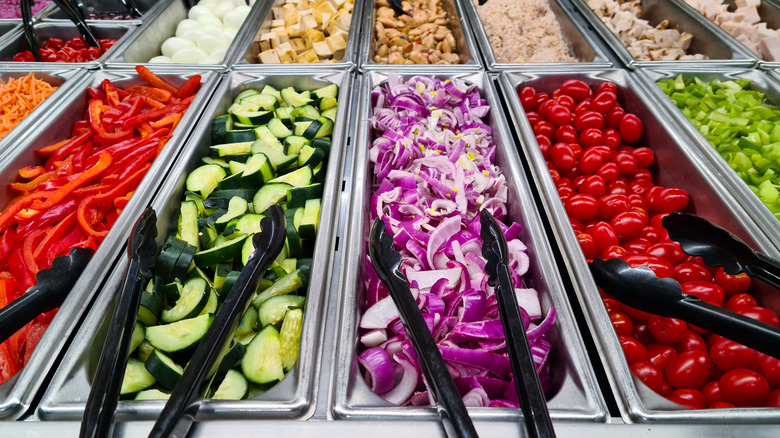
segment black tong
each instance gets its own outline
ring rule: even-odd
[[[52,0],[56,5],[67,14],[70,20],[74,23],[85,42],[90,46],[97,47],[102,49],[95,36],[89,28],[81,12],[72,4],[67,0]]]
[[[555,434],[546,404],[545,396],[538,378],[516,298],[508,267],[508,252],[506,239],[497,222],[488,210],[483,209],[480,213],[481,237],[483,241],[482,254],[486,261],[485,271],[489,276],[488,283],[494,287],[502,323],[506,339],[512,371],[527,430],[530,437],[554,437]]]
[[[32,53],[36,61],[39,61],[38,44],[34,34],[32,15],[32,6],[33,0],[21,0],[20,4],[21,8],[22,21],[24,34],[29,49]]]
[[[151,432],[150,437],[186,436],[195,419],[204,395],[211,382],[209,377],[213,377],[215,368],[219,365],[217,361],[228,347],[232,335],[235,331],[241,317],[246,312],[261,276],[279,254],[285,243],[285,220],[281,209],[277,204],[269,209],[266,217],[261,220],[261,232],[253,236],[254,251],[250,256],[238,279],[215,316],[211,326],[198,346]]]
[[[762,322],[705,302],[694,296],[683,293],[680,284],[672,278],[658,278],[652,270],[644,267],[630,268],[624,260],[618,258],[607,260],[597,259],[590,263],[590,269],[597,283],[603,290],[631,307],[661,316],[678,318],[772,356],[780,359],[780,329]],[[700,256],[707,265],[714,267],[723,267],[726,272],[732,275],[743,272],[763,280],[778,288],[778,262],[753,250],[735,236],[722,228],[700,217],[684,213],[672,213],[663,219],[662,223],[669,233],[670,238],[679,242],[686,253],[693,256]]]
[[[151,278],[156,252],[155,239],[157,235],[155,210],[148,208],[135,224],[128,245],[129,262],[124,281],[105,341],[84,414],[80,434],[81,438],[96,438],[109,436],[112,421],[117,405],[133,330],[143,288]]]
[[[0,310],[0,343],[3,342],[39,315],[59,307],[63,303],[89,261],[93,251],[89,248],[77,248],[72,248],[68,255],[56,257],[53,261],[51,268],[41,270],[36,276],[36,285],[30,288],[21,296]]]
[[[427,381],[435,398],[448,436],[467,437],[478,437],[477,433],[466,408],[436,344],[421,314],[404,276],[399,270],[402,255],[393,249],[393,236],[386,231],[386,223],[376,218],[372,227],[369,246],[370,256],[375,270],[381,280],[388,288],[401,316],[402,321],[411,340]]]

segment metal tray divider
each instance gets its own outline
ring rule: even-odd
[[[777,422],[780,411],[760,408],[721,410],[690,410],[668,401],[648,388],[631,373],[625,360],[620,344],[612,326],[586,262],[570,224],[566,213],[540,151],[517,94],[516,87],[527,81],[553,75],[571,78],[575,74],[563,72],[551,71],[534,73],[506,72],[499,77],[500,86],[509,103],[510,113],[515,127],[522,139],[522,151],[528,162],[547,218],[571,279],[573,288],[588,324],[588,328],[600,353],[600,358],[624,421],[629,422],[699,422],[720,423]],[[763,237],[761,231],[748,215],[723,188],[716,175],[709,173],[697,156],[697,151],[689,148],[684,136],[666,119],[636,78],[636,74],[621,70],[606,70],[576,75],[581,79],[611,80],[620,86],[635,90],[639,100],[661,124],[688,161],[694,162],[694,169],[702,169],[701,175],[728,207],[733,217],[729,224],[743,227],[743,234],[759,242]],[[762,250],[774,257],[778,257],[778,250],[761,244]],[[624,105],[631,112],[630,105]]]
[[[148,173],[140,183],[134,194],[81,275],[44,334],[26,366],[13,378],[0,387],[0,417],[7,419],[17,419],[29,407],[52,365],[62,352],[65,342],[75,331],[87,309],[85,304],[92,300],[112,265],[105,262],[115,260],[131,231],[132,225],[161,182],[157,178],[166,171],[186,136],[186,134],[213,90],[215,75],[210,74],[204,77],[203,94],[195,99],[175,131],[174,137],[158,155]],[[86,84],[98,85],[103,78],[110,78],[114,80],[130,79],[136,72],[91,72],[85,81],[81,81],[78,87],[70,88],[59,112],[53,111],[51,123],[37,125],[19,140],[19,145],[0,159],[0,168],[5,172],[18,168],[21,163],[29,162],[33,147],[22,148],[21,144],[36,143],[34,147],[40,147],[38,140],[65,110],[65,106],[74,104],[84,93]]]
[[[568,0],[548,0],[549,3],[555,3],[563,16],[585,44],[593,51],[594,59],[589,62],[585,62],[519,63],[501,62],[497,60],[484,27],[472,0],[458,0],[469,23],[484,63],[488,71],[497,72],[508,70],[556,69],[580,71],[584,69],[593,68],[603,69],[613,67],[608,55],[609,50],[597,35],[593,35],[588,29],[588,25],[581,16],[577,17],[575,13],[568,9]]]
[[[669,18],[688,20],[699,24],[709,35],[694,35],[694,38],[703,38],[709,40],[708,45],[719,44],[732,51],[732,57],[724,59],[662,61],[648,61],[638,60],[632,57],[626,48],[601,20],[593,10],[586,4],[585,0],[569,0],[580,12],[602,39],[612,50],[619,60],[629,69],[645,67],[689,66],[712,65],[742,67],[754,67],[758,62],[758,58],[724,31],[687,5],[682,5],[676,0],[652,0],[672,9],[669,13]]]
[[[660,89],[655,83],[658,80],[683,74],[692,74],[711,78],[732,79],[744,78],[751,79],[755,88],[766,91],[769,97],[774,97],[774,104],[780,104],[780,83],[774,78],[778,76],[757,70],[711,68],[694,70],[686,69],[643,69],[637,72],[637,76],[645,91],[686,136],[687,141],[697,150],[701,160],[701,164],[716,174],[725,187],[754,220],[766,237],[776,248],[780,248],[780,222],[720,155],[715,148]]]
[[[337,83],[340,89],[339,104],[328,168],[326,172],[322,212],[314,253],[315,264],[312,270],[300,348],[302,352],[311,350],[311,354],[300,356],[298,363],[290,375],[259,399],[239,401],[205,401],[198,412],[198,420],[265,418],[305,418],[313,412],[312,401],[316,391],[312,382],[324,347],[318,337],[324,318],[322,307],[330,292],[329,281],[332,248],[335,242],[333,224],[337,219],[338,209],[334,207],[338,191],[337,185],[342,173],[343,146],[349,107],[351,75],[344,71],[323,71],[313,75],[302,76],[297,79]],[[36,418],[46,420],[77,420],[82,416],[90,383],[86,368],[90,363],[88,355],[99,353],[89,350],[97,339],[98,348],[102,347],[101,327],[107,327],[107,314],[122,280],[126,259],[113,272],[98,302],[87,316],[75,343],[68,351],[36,410]],[[223,112],[229,104],[222,103],[225,97],[250,83],[262,83],[269,79],[288,80],[288,75],[235,72],[224,78],[202,113],[201,122],[196,125],[180,154],[172,164],[167,177],[155,195],[146,199],[143,205],[151,205],[158,213],[158,249],[166,237],[172,212],[178,209],[180,197],[174,195],[183,189],[187,169],[200,162],[204,141],[210,145],[211,120],[220,108]],[[121,401],[117,409],[117,419],[122,421],[146,420],[158,416],[165,404],[160,401]],[[294,393],[289,397],[279,396],[280,389]]]
[[[268,5],[263,1],[257,1],[246,18],[244,22],[228,48],[222,63],[218,64],[149,64],[148,60],[141,62],[131,62],[126,60],[125,56],[128,50],[139,45],[151,44],[156,46],[155,53],[157,52],[166,38],[150,41],[144,41],[144,38],[153,38],[155,33],[173,36],[168,27],[172,25],[174,30],[180,20],[169,23],[162,20],[176,13],[173,8],[183,8],[184,14],[182,19],[187,18],[188,9],[185,5],[184,0],[165,0],[165,7],[157,6],[157,11],[152,19],[144,20],[130,38],[125,39],[115,52],[104,61],[104,69],[131,69],[138,65],[154,66],[175,71],[189,70],[204,71],[223,71],[229,68],[237,57],[240,50],[245,44],[247,37],[263,10]]]
[[[102,54],[98,59],[89,62],[71,63],[22,62],[14,62],[9,59],[15,54],[11,53],[8,60],[0,60],[0,69],[20,67],[25,67],[31,69],[35,69],[42,65],[50,65],[63,66],[59,68],[76,68],[99,69],[106,61],[119,52],[121,46],[127,41],[132,39],[139,29],[136,22],[131,22],[125,23],[117,21],[102,21],[98,22],[90,21],[89,25],[92,30],[99,29],[127,29],[118,39],[116,43]],[[71,30],[74,32],[74,37],[79,35],[74,25],[69,21],[38,21],[33,25],[37,36],[40,28],[56,28]],[[21,25],[16,29],[8,34],[7,38],[1,39],[0,52],[7,51],[17,41],[24,42],[24,35]]]
[[[402,74],[411,73],[424,70],[431,71],[440,71],[444,73],[482,71],[483,67],[480,53],[473,35],[469,31],[471,27],[467,16],[462,7],[460,0],[442,0],[442,2],[452,2],[452,8],[455,12],[456,17],[450,17],[450,27],[460,26],[460,31],[463,37],[463,43],[458,45],[459,55],[463,48],[467,48],[469,57],[467,62],[459,64],[377,64],[371,57],[374,40],[375,4],[374,0],[363,0],[366,5],[362,24],[360,46],[359,63],[358,67],[361,72],[377,71],[382,72],[398,72]],[[453,35],[458,43],[457,36]]]
[[[237,53],[232,66],[234,71],[257,71],[307,73],[313,72],[344,69],[350,71],[357,67],[361,41],[360,39],[365,0],[355,0],[347,39],[344,60],[334,63],[285,63],[271,64],[251,63],[246,60],[255,37],[272,12],[274,0],[268,0],[266,12],[261,15],[260,25],[255,27],[248,37],[249,43],[241,46],[247,49]]]
[[[526,273],[526,277],[538,289],[544,308],[554,304],[559,316],[557,322],[563,342],[555,348],[564,349],[576,357],[566,364],[574,372],[565,376],[559,392],[547,402],[554,420],[602,422],[606,420],[606,405],[599,390],[581,338],[576,328],[570,323],[574,320],[548,247],[537,211],[530,194],[520,160],[506,131],[506,124],[498,97],[487,73],[473,73],[458,71],[445,73],[434,69],[421,70],[413,74],[464,79],[479,86],[492,109],[494,139],[503,157],[502,171],[508,179],[509,192],[516,194],[515,204],[521,213],[524,227],[529,232],[522,240],[529,246],[529,255],[540,271],[544,284],[538,284]],[[373,178],[368,173],[368,146],[371,142],[371,129],[367,119],[371,114],[371,91],[374,86],[386,81],[388,73],[372,71],[365,73],[358,110],[359,114],[354,159],[350,173],[352,191],[348,217],[353,218],[347,225],[345,241],[346,251],[339,290],[344,294],[338,319],[341,324],[338,342],[338,370],[333,383],[333,414],[335,418],[353,420],[377,419],[410,420],[428,420],[438,418],[435,408],[399,407],[390,405],[368,389],[359,373],[356,354],[358,341],[357,328],[359,317],[358,300],[362,287],[361,273],[366,254],[364,233],[369,228],[366,198]],[[521,418],[518,409],[470,408],[470,414],[474,419],[495,421]],[[352,393],[355,385],[361,385],[368,392],[355,404]],[[574,384],[581,393],[571,394]],[[559,366],[563,367],[565,359],[561,358]],[[403,73],[406,77],[414,75]]]

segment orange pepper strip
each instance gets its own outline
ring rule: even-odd
[[[9,187],[14,190],[21,192],[29,191],[34,189],[41,183],[51,180],[55,176],[55,172],[48,172],[37,177],[31,181],[24,183],[13,183],[9,184]]]
[[[124,209],[129,201],[134,192],[133,190],[126,195],[115,199],[114,202],[114,206],[120,211]]]
[[[37,199],[44,198],[53,194],[53,191],[43,191],[39,192],[34,192],[27,195],[15,198],[7,208],[0,215],[0,232],[4,231],[12,222],[16,214]]]
[[[112,187],[111,184],[94,184],[94,185],[83,187],[74,191],[73,194],[79,196],[77,197],[82,197],[86,195],[94,195],[99,193],[105,190],[107,191]],[[101,182],[105,182],[103,179]]]
[[[48,250],[52,242],[60,239],[71,232],[76,222],[76,212],[72,212],[64,218],[55,226],[52,229],[44,238],[33,253],[33,257],[39,260],[43,254],[44,258],[45,254]]]
[[[51,155],[63,146],[67,144],[72,141],[76,137],[72,137],[61,141],[57,143],[46,146],[40,149],[35,150],[34,153],[39,156],[45,157]]]
[[[43,174],[46,170],[41,166],[27,166],[22,168],[18,172],[19,176],[26,179],[32,179],[37,177]]]
[[[107,235],[108,231],[99,232],[92,228],[92,224],[90,222],[86,217],[86,212],[89,205],[94,198],[94,196],[90,196],[81,201],[78,207],[77,212],[77,216],[78,222],[82,229],[90,236],[103,237]]]
[[[146,163],[137,171],[128,177],[109,192],[100,194],[94,197],[94,203],[99,204],[110,202],[113,202],[113,200],[127,193],[141,182],[146,173],[151,166],[151,163]]]
[[[110,166],[112,159],[111,155],[108,153],[102,153],[97,162],[93,167],[82,172],[77,178],[58,189],[54,193],[46,202],[42,203],[38,202],[32,208],[41,209],[45,209],[50,208],[55,205],[83,184],[95,178],[104,172]]]
[[[145,102],[146,106],[151,108],[155,110],[165,108],[166,104],[152,98],[147,97]]]
[[[154,122],[151,126],[154,128],[159,128],[165,126],[176,123],[180,120],[182,116],[182,112],[176,112],[168,115]]]
[[[139,65],[135,67],[138,74],[147,82],[153,86],[159,88],[166,90],[175,95],[178,93],[178,88],[177,88],[160,77],[155,74],[145,66]]]

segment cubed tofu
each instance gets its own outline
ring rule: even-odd
[[[325,40],[333,53],[334,59],[339,59],[343,58],[345,52],[346,46],[346,42],[341,36],[332,35]]]
[[[309,15],[313,15],[314,9],[310,7],[308,7],[299,11],[299,19],[300,19],[305,16]]]
[[[286,27],[287,34],[289,38],[298,37],[302,37],[304,34],[304,30],[299,22],[297,24],[289,26]]]
[[[259,42],[260,46],[260,50],[263,51],[269,50],[276,47],[279,43],[279,39],[276,32],[269,32],[261,35]]]
[[[281,43],[277,49],[275,49],[282,63],[286,63],[293,62],[295,54],[291,45],[289,42]]]
[[[304,52],[297,56],[297,62],[304,63],[319,63],[319,59],[317,55],[313,49]]]
[[[306,46],[303,38],[292,38],[289,42],[292,48],[298,53],[302,52],[306,50]]]
[[[312,15],[307,15],[302,17],[301,24],[302,29],[314,28],[315,30],[318,26],[318,25],[316,21]]]
[[[276,7],[272,8],[272,16],[274,20],[283,20],[284,18],[284,9],[280,7]]]
[[[262,51],[258,56],[259,61],[260,63],[269,64],[277,63],[277,64],[281,62],[280,58],[275,50],[271,49],[271,50]]]
[[[273,20],[272,19],[271,27],[274,28],[283,27],[285,26],[285,22],[284,19],[275,20],[277,19]]]
[[[276,31],[277,35],[279,38],[280,45],[282,43],[288,42],[289,40],[289,38],[286,29],[281,29],[283,30]]]
[[[291,14],[287,13],[289,14],[285,14],[284,23],[286,28],[287,27],[294,25],[298,23],[298,18],[297,13]]]
[[[320,28],[321,30],[325,31],[326,29],[327,24],[330,20],[332,16],[332,14],[328,13],[322,13],[321,16],[322,18]]]
[[[334,27],[334,32],[328,35],[331,36],[338,36],[345,40],[346,42],[348,39],[348,32],[346,32],[336,27]]]
[[[333,52],[330,47],[326,41],[313,42],[313,48],[318,57],[323,58],[329,58],[333,56]]]
[[[338,9],[334,7],[331,3],[327,1],[324,1],[318,5],[317,8],[321,13],[328,13],[332,15],[336,13]]]
[[[322,41],[326,40],[324,35],[321,31],[311,28],[305,30],[304,34],[307,39],[313,44],[313,43]]]

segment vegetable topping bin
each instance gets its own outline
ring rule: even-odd
[[[225,234],[231,226],[235,233],[244,233],[244,226],[252,227],[251,220],[266,209],[259,208],[261,201],[260,191],[266,188],[273,188],[281,184],[269,182],[261,186],[260,190],[244,188],[227,189],[228,180],[235,182],[245,176],[238,168],[246,170],[253,164],[248,161],[250,156],[267,157],[272,164],[266,168],[272,172],[276,169],[282,170],[289,160],[281,158],[291,156],[290,145],[286,150],[289,154],[280,153],[274,154],[268,150],[263,153],[239,153],[235,150],[227,152],[224,146],[231,143],[227,136],[238,136],[241,130],[234,125],[232,130],[219,129],[220,120],[224,128],[225,115],[229,110],[237,125],[244,117],[254,117],[238,108],[241,104],[235,102],[246,98],[253,102],[266,102],[265,98],[270,95],[259,92],[269,93],[269,89],[281,90],[286,99],[303,98],[304,94],[288,93],[288,87],[293,87],[298,90],[315,90],[333,86],[331,91],[338,92],[338,97],[330,96],[329,104],[333,110],[326,117],[335,117],[335,124],[331,124],[333,131],[328,136],[332,141],[327,160],[328,165],[320,167],[326,174],[320,175],[322,184],[318,184],[322,207],[319,217],[319,224],[311,224],[318,228],[315,239],[310,239],[304,244],[313,249],[313,255],[305,255],[297,257],[311,257],[310,271],[305,274],[308,280],[308,290],[305,294],[305,303],[288,303],[293,307],[304,306],[299,359],[286,376],[282,374],[280,383],[270,383],[276,380],[271,378],[266,385],[259,384],[251,375],[246,375],[253,383],[249,385],[248,399],[231,401],[223,400],[208,400],[203,403],[198,413],[198,419],[255,418],[298,418],[310,415],[316,371],[322,349],[326,347],[320,340],[320,329],[324,319],[323,304],[327,301],[329,278],[331,271],[332,254],[335,237],[334,226],[337,210],[337,194],[340,187],[338,183],[341,177],[342,157],[344,152],[345,130],[350,92],[351,77],[349,73],[332,71],[311,75],[263,74],[234,72],[227,76],[215,93],[215,97],[204,112],[200,123],[193,132],[190,141],[174,164],[171,172],[160,190],[149,205],[157,212],[158,219],[157,224],[158,232],[157,243],[158,251],[163,247],[163,243],[179,239],[167,239],[171,229],[175,235],[180,216],[184,222],[184,213],[180,214],[185,196],[185,189],[192,190],[194,180],[202,181],[196,174],[203,176],[210,166],[228,165],[226,160],[230,160],[230,169],[234,175],[239,172],[241,176],[223,179],[216,191],[211,196],[199,190],[204,197],[201,205],[210,210],[214,205],[206,205],[206,201],[216,202],[221,199],[217,192],[228,193],[249,193],[249,208],[262,211],[257,213],[249,213],[237,218],[239,222],[230,224],[220,223],[216,211],[203,219],[203,229],[221,226],[218,238],[228,242],[241,238],[232,233],[227,238]],[[122,259],[109,277],[106,284],[93,309],[82,327],[76,342],[71,347],[41,402],[37,414],[40,418],[48,420],[81,418],[90,388],[90,383],[95,371],[110,320],[112,304],[121,285],[127,261]],[[137,390],[132,393],[131,399],[137,396],[136,400],[120,401],[117,411],[117,417],[124,421],[155,418],[161,411],[165,402],[159,401],[150,401],[136,394]],[[196,277],[189,276],[184,285],[194,279],[210,286],[205,290],[224,292],[231,275],[221,272],[221,265],[211,265],[201,270],[204,265],[202,255],[207,250],[195,254],[195,263],[198,268],[191,271]],[[299,275],[302,270],[306,269],[301,258],[300,270],[286,273],[278,271],[290,260],[271,268],[263,281],[270,281],[272,271],[280,283],[288,275]],[[254,334],[252,329],[243,335],[239,335],[240,328],[236,332],[234,347],[242,341],[248,342],[246,355],[249,356],[252,349]],[[249,131],[255,139],[255,133],[262,138],[267,138],[260,131],[269,131],[272,127],[266,127],[263,121],[252,120],[260,124],[256,131]],[[254,311],[254,318],[244,316],[244,327],[257,324],[258,312]],[[233,266],[227,265],[225,271],[240,270],[241,257],[234,257]],[[226,142],[215,148],[211,138],[213,134],[225,137]],[[185,365],[186,356],[177,356],[175,351],[169,354],[172,359]],[[157,259],[159,264],[157,274],[162,277],[165,273],[160,266],[164,263],[162,254]],[[266,141],[253,140],[255,147],[264,148],[269,145]],[[288,227],[288,247],[283,252],[292,254],[290,229]],[[142,350],[137,350],[129,360],[144,363],[136,359]],[[218,221],[207,226],[207,219],[213,215]],[[257,176],[265,178],[264,170],[265,166],[261,166]],[[264,323],[261,315],[261,325],[273,330],[273,324]],[[217,305],[215,301],[210,311],[207,304],[203,311],[213,312]],[[195,192],[188,191],[187,200],[195,199]],[[218,287],[216,276],[222,276],[223,285]],[[210,233],[203,231],[201,238],[209,239]],[[270,290],[267,285],[257,298],[266,297],[261,293]],[[164,382],[160,380],[154,388],[166,390],[160,386]],[[149,334],[154,327],[155,323],[147,324]],[[216,277],[200,273],[213,271]],[[177,311],[171,308],[167,310],[169,316]],[[273,126],[273,131],[282,130],[282,126]],[[281,177],[292,178],[294,171]],[[166,316],[164,312],[160,325],[166,322]],[[288,136],[287,143],[293,144],[292,136]],[[295,201],[290,200],[287,205],[290,210],[294,210],[290,205]],[[246,167],[239,166],[242,161],[248,162]],[[276,102],[277,98],[270,94],[272,102]],[[234,196],[230,202],[231,207],[236,201]],[[231,146],[236,146],[242,142],[233,142]],[[216,251],[211,251],[211,256],[217,256]],[[197,214],[198,206],[192,202]],[[241,222],[241,218],[246,218],[250,221]],[[301,151],[309,147],[303,144]],[[152,388],[147,384],[143,390]],[[181,234],[181,238],[188,238],[185,234]],[[182,290],[182,298],[187,291]],[[281,116],[281,110],[275,114]],[[304,228],[305,221],[299,227]],[[254,307],[250,306],[249,314]]]
[[[103,280],[124,246],[132,225],[152,197],[167,172],[216,85],[217,75],[212,73],[203,74],[200,88],[172,133],[172,138],[157,154],[140,183],[136,182],[137,187],[134,194],[123,208],[82,274],[59,309],[35,349],[26,366],[7,382],[0,386],[0,416],[11,419],[18,418],[30,407],[33,399],[55,361],[87,311]],[[90,124],[82,120],[88,109],[89,92],[86,87],[93,87],[96,92],[106,79],[121,89],[136,85],[148,85],[136,71],[119,71],[111,72],[99,71],[90,74],[61,96],[58,105],[50,107],[46,122],[37,124],[16,139],[15,144],[0,157],[0,168],[4,186],[17,180],[18,171],[26,166],[40,166],[44,161],[34,152],[60,140],[69,138],[76,122]],[[192,74],[162,74],[162,78],[177,87],[182,86]],[[5,190],[0,197],[0,204],[7,205],[11,198],[11,190]],[[128,176],[127,181],[137,181]],[[125,167],[132,170],[132,164]],[[105,151],[101,156],[110,155]],[[88,215],[85,208],[84,219]]]
[[[429,69],[419,71],[420,75],[444,81],[461,80],[474,86],[489,107],[486,117],[486,124],[479,127],[492,133],[495,150],[495,164],[502,170],[507,189],[507,223],[515,222],[522,228],[518,236],[527,247],[530,267],[524,278],[527,287],[537,289],[541,303],[540,315],[549,315],[553,306],[558,316],[547,335],[552,348],[549,358],[548,403],[552,417],[559,420],[604,421],[606,414],[605,404],[597,388],[595,378],[577,330],[557,272],[519,160],[505,126],[501,105],[486,73],[442,73]],[[369,149],[377,135],[372,128],[375,115],[372,109],[378,97],[375,87],[389,83],[396,85],[413,77],[407,74],[400,77],[372,71],[366,74],[359,103],[358,134],[354,142],[356,153],[351,173],[353,180],[349,217],[353,218],[345,230],[347,241],[341,288],[342,294],[337,361],[339,365],[334,383],[334,413],[337,418],[354,419],[433,419],[439,416],[433,407],[395,406],[374,393],[367,384],[358,360],[369,344],[379,345],[374,338],[377,331],[358,328],[367,306],[367,248],[372,204],[371,197],[376,190],[373,167],[369,161]],[[486,419],[517,418],[521,410],[496,407],[469,408],[472,417]],[[427,404],[424,392],[411,399]],[[386,336],[394,338],[397,328],[386,330]],[[467,154],[456,153],[451,159],[466,159]],[[484,375],[482,382],[501,381]],[[458,324],[457,317],[447,317],[448,323]],[[436,96],[444,92],[434,90],[429,94]],[[456,89],[454,93],[462,93],[463,89]],[[488,396],[499,400],[503,396]]]
[[[575,74],[555,72],[534,74],[504,73],[499,78],[501,88],[510,106],[515,128],[523,140],[523,152],[529,163],[557,244],[572,283],[573,291],[581,305],[624,420],[631,422],[763,423],[777,422],[780,411],[765,408],[691,409],[670,401],[652,390],[636,377],[629,368],[611,318],[615,315],[636,315],[632,309],[608,312],[591,274],[583,250],[567,213],[575,211],[570,200],[565,209],[517,93],[527,85],[539,92],[551,93],[568,80],[579,79],[592,88],[606,81],[614,83],[618,101],[627,114],[634,114],[645,125],[640,138],[625,138],[635,147],[647,147],[652,149],[654,160],[647,170],[654,184],[673,190],[682,189],[690,195],[690,201],[680,207],[665,207],[648,198],[647,211],[655,217],[666,208],[681,208],[715,222],[738,236],[750,245],[773,257],[779,256],[777,249],[768,245],[759,228],[728,192],[717,175],[711,172],[696,151],[661,112],[633,74],[620,70],[608,70],[599,72]],[[780,309],[776,293],[763,284],[754,281],[749,291],[760,304],[776,311]],[[632,242],[622,243],[633,250],[622,257],[662,258],[651,247],[642,250],[633,245],[642,241]],[[636,325],[640,326],[650,315],[636,316]],[[632,196],[642,184],[650,190],[646,183],[633,183]],[[675,344],[679,350],[693,355],[703,353],[683,350],[683,344]],[[631,235],[623,232],[620,242]],[[696,260],[688,260],[688,265],[695,265]],[[698,336],[709,337],[693,333],[692,340]],[[661,331],[652,336],[657,340]],[[714,270],[704,275],[716,275]],[[581,230],[579,236],[586,240]],[[655,269],[663,269],[660,263]]]

